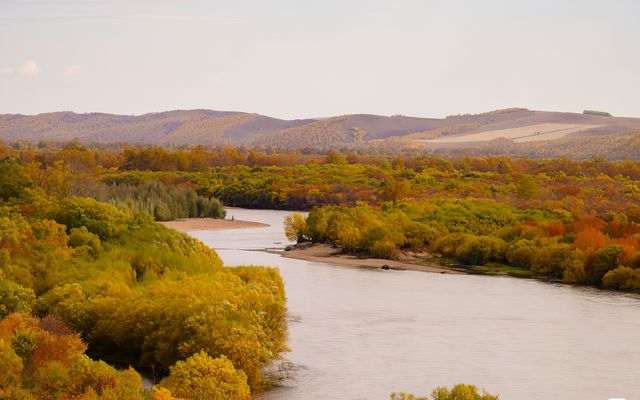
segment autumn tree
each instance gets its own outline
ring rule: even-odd
[[[380,193],[382,198],[386,201],[390,201],[396,204],[404,199],[408,194],[410,190],[411,186],[409,181],[402,179],[396,179],[391,177],[387,177],[384,181],[384,184],[382,188]]]
[[[523,199],[529,199],[533,198],[536,194],[538,189],[536,184],[533,178],[529,176],[525,175],[526,176],[521,177],[518,182],[516,188],[516,192],[519,197]]]
[[[246,376],[242,371],[236,370],[231,362],[224,356],[212,358],[204,352],[200,352],[183,361],[177,362],[170,370],[169,376],[161,381],[158,387],[168,389],[173,395],[186,400],[225,400],[229,399],[246,400],[250,399],[250,392]]]
[[[331,164],[341,165],[345,165],[348,163],[347,158],[343,155],[335,151],[332,151],[327,154],[326,161],[326,163]]]
[[[290,215],[285,216],[284,220],[284,224],[285,234],[288,239],[292,241],[303,242],[308,240],[307,232],[307,223],[305,218],[302,214],[294,212]]]
[[[5,390],[11,387],[20,386],[22,378],[23,369],[24,367],[23,360],[15,351],[9,340],[5,339],[0,339],[0,365],[2,365],[2,372],[0,375],[0,397],[2,397],[2,390]]]
[[[585,268],[587,282],[592,285],[601,286],[602,280],[606,273],[614,269],[619,265],[618,261],[620,256],[624,251],[624,247],[617,245],[609,245],[598,251],[591,259],[587,261]]]
[[[602,285],[604,288],[618,290],[631,290],[635,291],[640,290],[640,270],[624,266],[618,266],[618,267],[605,273],[602,279]]]
[[[451,388],[443,387],[439,387],[433,390],[430,397],[418,397],[412,394],[402,392],[398,393],[392,393],[390,399],[393,400],[499,400],[498,395],[491,395],[483,389],[481,390],[474,385],[458,384]]]
[[[480,390],[474,385],[458,384],[449,389],[445,387],[441,387],[434,389],[431,395],[433,400],[498,400],[498,397],[490,394],[484,390]]]
[[[606,245],[608,241],[606,235],[599,230],[595,228],[587,228],[577,233],[574,243],[575,247],[583,251],[594,252],[600,249]]]
[[[12,198],[20,198],[28,187],[32,186],[32,182],[27,175],[23,166],[19,165],[18,162],[10,158],[5,158],[0,160],[0,200],[6,201]]]
[[[24,287],[7,279],[4,279],[0,274],[0,319],[4,318],[10,314],[17,312],[29,311],[35,300],[35,295],[32,289]]]

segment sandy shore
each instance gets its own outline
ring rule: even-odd
[[[270,225],[251,221],[204,218],[190,218],[188,219],[180,219],[171,221],[161,222],[164,225],[170,228],[183,232],[199,230],[216,230],[241,229],[263,227],[269,226]]]
[[[464,274],[464,272],[440,266],[434,263],[426,263],[417,261],[397,261],[384,259],[370,258],[359,258],[355,256],[342,254],[337,249],[325,244],[315,244],[308,246],[295,248],[281,253],[285,257],[316,262],[321,262],[339,265],[380,269],[384,264],[393,269],[419,271],[425,272],[455,274]]]
[[[359,267],[379,269],[383,266],[388,266],[388,269],[417,271],[437,273],[464,274],[465,272],[445,267],[418,259],[406,261],[401,261],[373,258],[361,258],[351,255],[342,254],[339,250],[325,244],[308,244],[285,251],[275,250],[266,250],[280,254],[285,257],[315,262],[320,262],[343,266]],[[270,225],[251,221],[204,218],[191,218],[162,222],[164,226],[183,232],[202,230],[223,230],[265,227]]]

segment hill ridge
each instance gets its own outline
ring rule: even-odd
[[[640,131],[640,118],[614,117],[602,114],[541,111],[515,107],[476,114],[460,114],[437,118],[414,117],[396,114],[390,116],[362,113],[315,118],[286,120],[256,113],[202,109],[171,110],[135,115],[112,114],[100,112],[76,113],[72,111],[57,111],[33,115],[17,114],[0,114],[0,141],[7,143],[22,141],[36,143],[42,141],[60,142],[76,140],[89,143],[122,143],[160,145],[240,145],[267,147],[333,149],[368,146],[405,147],[420,148],[426,151],[438,151],[444,148],[473,148],[499,138],[532,142],[571,139],[579,141],[592,136],[613,136]],[[474,140],[466,141],[466,135]]]

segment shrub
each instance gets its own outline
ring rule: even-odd
[[[632,290],[636,291],[640,290],[640,270],[638,270],[623,266],[618,266],[618,267],[607,272],[602,279],[602,285],[604,288],[620,290]]]
[[[531,267],[532,270],[547,277],[559,279],[563,278],[564,270],[567,263],[571,263],[580,253],[577,253],[570,245],[562,243],[552,243],[545,245],[539,252],[538,250],[532,260]]]
[[[431,395],[433,400],[498,400],[498,396],[491,395],[484,390],[480,393],[477,387],[473,385],[458,384],[449,389],[445,387],[441,387],[434,389]]]
[[[433,390],[430,397],[418,397],[412,394],[400,392],[400,393],[391,393],[391,400],[473,400],[499,400],[499,396],[490,394],[483,390],[481,394],[477,387],[473,385],[457,384],[450,389],[446,387],[439,387]]]
[[[586,274],[587,282],[593,285],[600,286],[603,278],[606,273],[618,266],[618,258],[624,251],[624,247],[619,245],[610,245],[603,248],[599,251],[587,262],[585,270]]]
[[[521,239],[516,242],[511,244],[508,248],[506,253],[506,257],[509,264],[517,267],[524,268],[530,268],[533,260],[539,248],[532,241],[525,239]]]
[[[89,233],[88,229],[84,226],[77,228],[71,228],[69,236],[69,246],[76,249],[76,251],[85,252],[93,256],[97,256],[101,248],[101,244],[100,239],[97,235],[90,232]]]
[[[158,387],[168,389],[173,395],[186,400],[226,400],[230,399],[241,400],[250,400],[250,392],[246,376],[242,371],[236,370],[231,362],[224,356],[213,359],[204,352],[200,352],[183,361],[177,362],[170,370],[169,376],[161,381]]]
[[[103,203],[98,202],[92,199],[79,197],[64,199],[62,206],[55,217],[56,221],[66,226],[68,231],[74,228],[86,227],[88,231],[99,236],[101,240],[114,238],[126,231],[127,215],[113,206]]]
[[[491,260],[497,261],[503,258],[504,254],[505,243],[501,239],[485,236],[481,236],[477,237],[469,236],[464,241],[456,250],[455,254],[457,259],[468,265],[482,265]]]
[[[399,252],[399,250],[395,243],[387,239],[383,239],[378,241],[374,242],[369,251],[374,257],[389,259],[397,259]]]

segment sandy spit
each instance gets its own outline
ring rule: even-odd
[[[425,272],[455,274],[464,274],[464,272],[440,266],[434,263],[424,263],[405,261],[401,261],[373,258],[359,258],[355,256],[342,254],[338,249],[333,248],[329,245],[325,244],[315,244],[302,247],[298,247],[282,252],[284,257],[316,262],[322,262],[337,265],[380,269],[384,264],[393,269],[419,271]]]
[[[251,221],[222,219],[204,218],[189,218],[187,219],[179,219],[170,221],[160,222],[164,225],[175,230],[183,232],[202,230],[219,230],[240,229],[265,227],[270,225]]]

